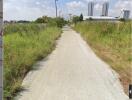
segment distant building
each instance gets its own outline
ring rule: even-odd
[[[102,16],[108,16],[108,12],[109,4],[110,3],[106,2],[103,4],[102,11]]]
[[[85,16],[84,15],[83,20],[87,20],[98,21],[105,21],[114,22],[119,20],[119,18],[112,17],[104,16]]]
[[[130,10],[123,10],[123,18],[125,19],[129,19],[130,14]]]
[[[88,5],[88,16],[93,16],[94,7],[94,3],[93,2],[89,2]]]

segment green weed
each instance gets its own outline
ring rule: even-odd
[[[131,76],[130,76],[131,71],[130,71],[132,60],[131,61],[132,55],[132,48],[131,40],[132,36],[131,31],[131,22],[121,22],[117,23],[107,22],[103,22],[85,21],[87,22],[82,22],[75,25],[74,29],[79,32],[81,33],[81,34],[84,38],[91,46],[97,55],[99,56],[105,61],[110,64],[113,69],[117,71],[120,75],[120,79],[125,89],[126,94],[128,89],[129,84],[131,81]]]
[[[5,100],[7,100],[7,98],[13,98],[15,94],[21,90],[21,84],[23,79],[28,71],[32,69],[32,66],[36,61],[41,59],[45,57],[54,49],[55,45],[55,40],[60,36],[61,30],[60,28],[54,27],[46,27],[45,25],[41,24],[11,24],[4,27],[4,34],[5,34],[3,38],[4,42],[4,96]]]

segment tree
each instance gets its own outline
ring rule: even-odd
[[[58,27],[63,27],[65,24],[65,22],[64,18],[63,18],[58,17],[54,19]]]
[[[89,19],[90,21],[93,20],[91,16]]]
[[[80,14],[79,21],[83,21],[83,14]]]
[[[41,23],[48,23],[49,19],[49,17],[45,16],[43,16],[39,18],[34,22]]]
[[[120,18],[119,21],[125,22],[125,19],[124,18]]]
[[[79,16],[74,16],[72,22],[73,20],[73,23],[77,24],[75,23],[79,22],[80,18],[79,20]]]
[[[65,22],[64,18],[59,17],[55,18],[44,16],[41,17],[34,21],[37,23],[43,23],[49,26],[53,26],[62,27],[66,24],[66,20]]]

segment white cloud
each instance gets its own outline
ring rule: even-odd
[[[83,3],[85,2],[79,1],[72,1],[67,3],[66,4],[67,11],[68,15],[69,13],[73,15],[80,15],[82,12],[83,14],[87,12],[86,8],[87,10],[87,4]]]
[[[112,9],[110,9],[110,13],[112,17],[112,15],[117,16],[122,16],[122,11],[125,10],[130,10],[131,15],[130,16],[132,19],[132,1],[128,0],[118,0]]]
[[[98,3],[96,4],[95,5],[95,9],[98,9],[96,10],[102,9],[102,5]]]
[[[94,7],[94,13],[97,17],[97,15],[100,16],[102,12],[102,4],[100,3],[96,3]]]
[[[7,20],[33,20],[41,16],[46,15],[51,16],[55,16],[55,14],[50,12],[55,12],[54,6],[50,6],[52,5],[52,2],[48,0],[42,1],[44,0],[38,0],[37,2],[34,0],[20,0],[22,1],[14,0],[5,0],[4,3],[4,19]]]
[[[121,0],[120,0],[115,4],[115,8],[118,9],[122,9],[120,10],[125,9],[131,10],[132,2],[132,1],[124,0],[125,1]]]
[[[40,1],[39,3],[37,0],[36,5],[40,5]]]
[[[69,2],[65,5],[67,5],[67,7],[72,8],[70,9],[82,7],[84,4],[80,1],[71,1],[73,2]]]

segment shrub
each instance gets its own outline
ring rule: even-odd
[[[66,24],[66,20],[65,22],[64,18],[56,17],[58,18],[53,18],[45,16],[39,18],[34,22],[39,23],[44,23],[48,25],[49,26],[56,26],[61,28],[62,27]]]
[[[4,42],[4,96],[5,100],[9,100],[7,99],[10,98],[10,100],[14,97],[14,95],[22,89],[21,84],[23,79],[28,71],[32,69],[32,66],[36,61],[41,59],[45,57],[52,51],[55,46],[55,40],[59,37],[61,32],[60,28],[54,27],[46,27],[42,24],[10,24],[4,27],[4,32],[5,34],[3,38]]]

